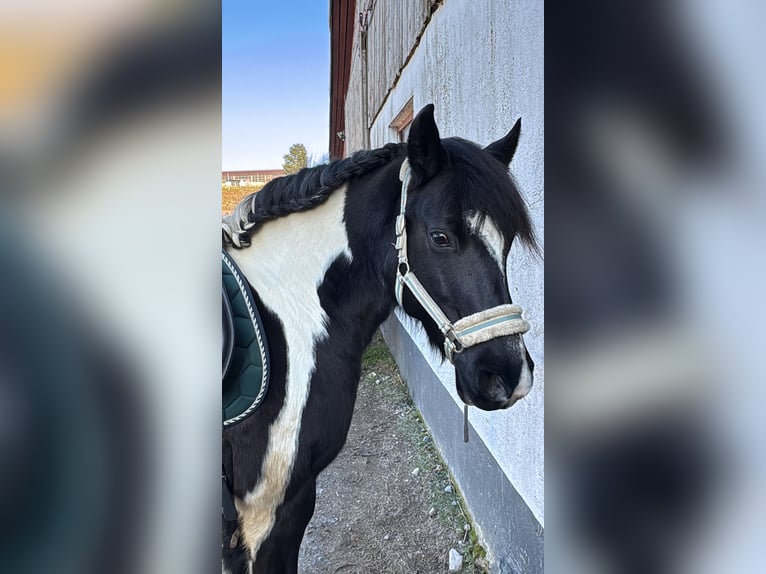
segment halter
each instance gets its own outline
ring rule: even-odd
[[[410,170],[409,163],[405,158],[400,171],[400,178],[402,182],[400,210],[396,220],[396,241],[395,245],[398,255],[398,262],[395,293],[399,305],[403,307],[403,294],[406,287],[436,324],[444,337],[444,352],[452,364],[454,356],[467,348],[498,337],[516,334],[522,334],[528,331],[530,327],[528,322],[522,318],[522,310],[520,306],[512,304],[503,304],[463,317],[453,324],[429,294],[410,268],[407,253],[406,208],[408,188],[410,180]]]

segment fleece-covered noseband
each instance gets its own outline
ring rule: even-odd
[[[448,359],[453,363],[453,357],[467,348],[498,337],[516,334],[522,334],[528,331],[530,327],[528,322],[522,318],[522,310],[520,306],[512,304],[499,305],[462,318],[453,324],[444,313],[410,269],[407,252],[407,236],[405,215],[410,174],[409,162],[405,158],[400,171],[400,178],[402,182],[400,211],[396,221],[396,247],[398,254],[398,264],[395,291],[397,301],[401,307],[405,287],[409,290],[436,324],[444,336],[444,350]]]

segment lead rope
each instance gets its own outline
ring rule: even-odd
[[[469,443],[469,434],[468,411],[468,405],[464,403],[464,416],[463,435],[464,443]]]

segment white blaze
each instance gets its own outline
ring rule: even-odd
[[[489,215],[484,216],[483,224],[479,225],[478,213],[469,213],[466,218],[470,230],[478,236],[500,268],[504,278],[506,275],[506,262],[503,256],[505,252],[505,239],[497,226]],[[518,383],[510,399],[513,403],[527,395],[533,386],[533,376],[526,357],[526,349],[522,335],[518,335],[518,346],[514,345],[515,339],[511,339],[509,352],[520,353],[522,365]]]
[[[482,224],[479,227],[479,217],[477,213],[472,213],[465,217],[470,230],[478,236],[500,268],[504,278],[506,276],[506,264],[503,255],[505,251],[505,239],[492,219],[489,215],[485,216]]]
[[[318,290],[330,265],[341,256],[352,259],[343,218],[346,192],[344,186],[334,192],[325,203],[312,210],[293,214],[267,223],[251,237],[251,247],[241,250],[231,250],[230,254],[254,288],[267,308],[281,320],[287,346],[287,368],[286,395],[282,409],[270,427],[267,448],[262,465],[260,481],[242,500],[236,499],[243,538],[254,559],[259,548],[273,527],[277,508],[283,501],[297,453],[302,414],[308,398],[311,377],[315,369],[314,347],[327,336],[326,324],[328,319],[320,303]]]

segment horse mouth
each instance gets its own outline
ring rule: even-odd
[[[510,384],[501,375],[485,371],[480,371],[473,385],[466,384],[458,374],[456,385],[458,396],[466,405],[473,406],[488,411],[508,409],[528,394],[532,386],[532,379],[531,372],[521,372],[518,377],[513,377],[517,380],[515,385]]]
[[[461,386],[457,386],[458,395],[462,402],[469,406],[474,406],[482,410],[489,411],[506,409],[510,407],[522,397],[516,396],[499,398],[495,396],[488,396],[478,393],[469,393],[462,389]]]
[[[469,406],[475,406],[475,404],[466,394],[462,389],[460,385],[457,385],[456,387],[458,395],[462,402]]]

